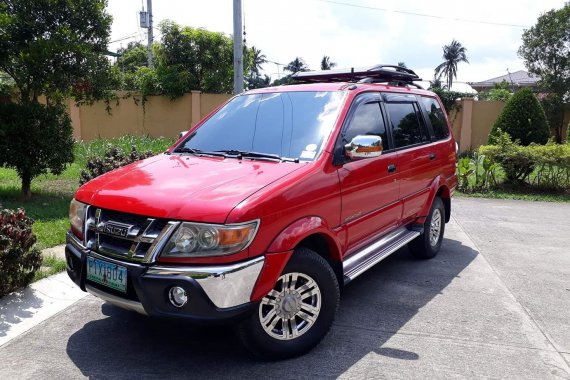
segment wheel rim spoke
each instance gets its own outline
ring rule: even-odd
[[[316,321],[320,313],[322,297],[320,289],[317,283],[309,276],[303,273],[293,272],[280,276],[274,288],[261,301],[259,307],[259,320],[262,327],[267,334],[274,338],[281,340],[289,340],[294,339],[304,334]]]
[[[435,209],[432,216],[430,224],[429,238],[431,246],[436,246],[438,243],[440,238],[441,232],[441,226],[442,222],[441,213],[439,209]]]

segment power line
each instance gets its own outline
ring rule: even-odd
[[[137,31],[132,33],[131,33],[125,36],[119,38],[115,40],[109,42],[109,43],[113,43],[122,41],[128,39],[137,37],[137,33],[138,34],[140,33]]]
[[[355,4],[332,0],[315,0],[321,2],[351,7],[371,10],[383,12],[390,12],[413,16],[429,18],[440,19],[448,19],[454,21],[471,23],[480,24],[500,26],[506,27],[527,28],[530,26],[524,25],[514,24],[493,22],[489,21],[468,19],[459,18],[447,17],[431,14],[427,14],[415,12],[389,9]]]

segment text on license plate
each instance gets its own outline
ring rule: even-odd
[[[127,275],[127,271],[126,267],[114,264],[101,260],[96,259],[92,257],[87,257],[87,279],[94,282],[101,284],[108,287],[122,292],[126,292]]]

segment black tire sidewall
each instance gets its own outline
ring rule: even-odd
[[[435,256],[439,251],[442,244],[445,227],[445,209],[442,199],[436,196],[433,203],[427,221],[426,219],[424,234],[424,241],[426,252],[426,256],[430,258]],[[432,247],[430,240],[430,229],[431,223],[434,213],[435,209],[439,209],[440,213],[441,221],[441,226],[438,241],[436,245]]]

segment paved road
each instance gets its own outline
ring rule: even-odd
[[[217,378],[387,378],[404,379],[419,378],[505,378],[528,379],[570,378],[570,205],[559,204],[456,198],[453,203],[453,220],[448,224],[442,252],[434,259],[426,262],[414,260],[406,249],[401,250],[350,284],[343,294],[339,314],[331,332],[317,348],[301,358],[280,362],[258,362],[245,352],[229,328],[192,328],[176,322],[155,320],[117,309],[89,296],[0,348],[0,379],[40,378]]]

